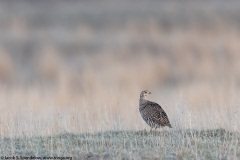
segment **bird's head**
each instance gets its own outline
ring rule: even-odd
[[[146,99],[147,95],[151,94],[151,92],[147,90],[145,90],[141,92],[140,97],[141,98]]]

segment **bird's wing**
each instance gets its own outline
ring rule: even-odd
[[[150,102],[150,100],[147,104],[148,107],[151,107],[153,120],[157,123],[162,125],[163,126],[167,126],[171,127],[171,125],[169,121],[168,117],[166,113],[161,107],[160,105],[154,102]]]

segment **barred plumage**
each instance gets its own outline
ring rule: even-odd
[[[147,95],[152,93],[146,90],[144,91],[142,91],[140,95],[139,106],[139,110],[141,115],[144,120],[151,128],[151,131],[153,127],[154,128],[156,129],[161,127],[162,126],[167,126],[171,128],[172,128],[171,124],[170,123],[167,115],[163,109],[162,109],[160,105],[154,102],[153,102],[146,100]]]

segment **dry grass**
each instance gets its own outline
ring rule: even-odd
[[[55,155],[65,154],[96,159],[110,157],[132,159],[144,158],[181,159],[187,158],[198,159],[232,159],[239,156],[238,141],[240,127],[238,123],[240,115],[239,107],[240,53],[240,40],[238,10],[238,2],[227,3],[222,1],[216,3],[199,1],[191,2],[163,2],[153,1],[148,3],[120,2],[110,2],[104,5],[94,2],[63,2],[33,3],[19,2],[13,3],[2,1],[0,6],[4,6],[0,11],[0,40],[1,44],[0,49],[0,123],[1,153],[35,155]],[[148,98],[159,103],[167,113],[174,129],[160,132],[155,135],[149,134],[139,130],[150,129],[142,120],[138,111],[138,100],[140,92],[145,89],[149,89],[153,94]],[[222,134],[215,136],[208,136],[207,132]],[[106,147],[107,142],[115,148],[111,150]],[[139,148],[135,149],[136,144],[140,144]],[[230,138],[222,138],[230,134]],[[224,130],[215,130],[222,127]]]

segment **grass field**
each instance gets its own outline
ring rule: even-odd
[[[108,0],[101,3],[96,0],[90,1],[37,1],[20,0],[16,2],[10,1],[0,1],[0,156],[70,156],[77,159],[239,159],[239,150],[240,84],[240,36],[239,1],[226,2],[221,0],[217,1],[190,1],[186,0],[180,1],[124,1]],[[164,129],[156,133],[149,133],[149,128],[141,118],[138,109],[140,91],[149,89],[152,93],[148,98],[153,101],[159,103],[168,115],[173,129]]]
[[[35,156],[36,158],[55,157],[65,159],[69,158],[76,159],[134,159],[162,159],[166,160],[183,159],[207,159],[211,160],[220,159],[239,159],[240,155],[239,142],[240,138],[240,134],[236,132],[230,132],[223,129],[217,129],[215,130],[179,130],[155,132],[150,133],[146,131],[116,131],[98,132],[93,134],[87,133],[76,134],[68,133],[63,133],[58,135],[46,136],[13,138],[15,139],[4,138],[0,140],[0,151],[5,154],[1,156],[11,156],[11,155],[27,157]]]

